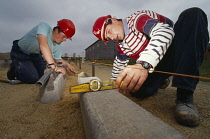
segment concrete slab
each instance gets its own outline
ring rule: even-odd
[[[173,128],[154,116],[144,109],[138,105],[133,102],[129,99],[115,90],[104,90],[106,91],[89,92],[80,94],[80,102],[85,132],[86,139],[126,139],[130,138],[135,139],[149,139],[153,138],[158,139],[178,139],[185,138]],[[80,83],[84,83],[93,78],[89,77],[86,79],[82,78],[77,81]],[[92,77],[95,78],[97,77]]]
[[[65,80],[62,74],[59,74],[56,78],[53,83],[54,85],[54,89],[49,91],[50,90],[47,90],[46,86],[47,84],[44,85],[40,88],[41,100],[42,103],[47,104],[55,102],[61,99],[62,93],[66,82],[66,78]]]

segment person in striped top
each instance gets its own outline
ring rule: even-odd
[[[172,75],[156,72],[154,71],[160,71],[177,73],[191,75],[199,76],[199,68],[202,63],[205,51],[209,40],[207,17],[203,10],[194,6],[182,12],[175,24],[168,18],[153,11],[147,10],[138,11],[124,19],[120,19],[114,18],[110,15],[100,17],[94,22],[92,33],[99,39],[105,43],[110,40],[115,41],[119,41],[117,49],[118,49],[113,65],[111,77],[112,80],[116,80],[116,88],[118,88],[120,93],[124,92],[129,93],[134,97],[143,98],[156,94],[159,88],[166,88],[170,81],[168,78]],[[177,88],[177,93],[175,115],[177,122],[183,125],[192,127],[197,126],[200,122],[200,115],[195,106],[193,100],[193,94],[196,88],[198,82],[198,78],[194,78],[183,76],[178,76],[173,76],[172,86]],[[131,58],[136,60],[136,64],[132,65],[128,65],[129,59]]]

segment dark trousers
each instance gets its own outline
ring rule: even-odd
[[[209,40],[208,28],[207,17],[205,13],[201,9],[197,8],[191,8],[182,12],[179,17],[177,22],[175,24],[174,28],[175,36],[171,45],[163,58],[154,70],[163,71],[183,74],[190,75],[199,76],[199,69],[202,63],[204,56]],[[137,97],[147,97],[152,95],[157,91],[160,86],[161,82],[167,78],[172,75],[154,72],[150,74],[145,82],[138,92],[132,94]],[[172,85],[173,87],[185,89],[194,92],[199,81],[199,79],[197,78],[188,77],[175,75],[173,78]]]
[[[30,54],[23,50],[18,46],[18,40],[17,40],[13,42],[12,51],[11,49],[11,54],[12,64],[14,65],[15,71],[15,75],[17,79],[25,83],[36,83],[36,81],[38,81],[41,76],[43,76],[45,68],[46,68],[46,64],[44,60],[43,59],[41,54]]]

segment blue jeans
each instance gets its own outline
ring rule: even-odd
[[[14,40],[16,41],[13,41],[13,45],[12,47],[11,54],[12,64],[14,65],[15,73],[16,78],[21,81],[25,83],[30,83],[32,84],[37,82],[41,76],[43,76],[45,68],[46,68],[46,63],[43,59],[41,54],[30,54],[27,52],[21,49],[18,45],[18,40]]]
[[[208,26],[207,17],[205,13],[201,9],[197,8],[191,8],[182,12],[179,17],[177,22],[175,24],[174,28],[175,36],[171,45],[163,58],[154,70],[161,71],[170,72],[190,75],[199,76],[199,69],[202,63],[204,56],[209,40]],[[137,97],[147,97],[151,96],[156,93],[162,81],[171,76],[172,75],[154,72],[150,74],[138,92],[132,94]],[[172,85],[173,87],[185,89],[194,92],[199,81],[199,79],[197,78],[188,77],[175,75],[173,78]]]

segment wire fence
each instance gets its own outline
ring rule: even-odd
[[[202,81],[206,82],[210,82],[210,60],[204,60],[200,68],[200,76],[196,76],[183,74],[175,73],[160,71],[155,71],[154,69],[154,72],[156,72],[168,74],[183,76],[195,78],[198,78]],[[108,66],[113,66],[113,60],[95,60],[95,64],[100,64]],[[129,65],[135,64],[135,60],[131,60],[129,63]]]

